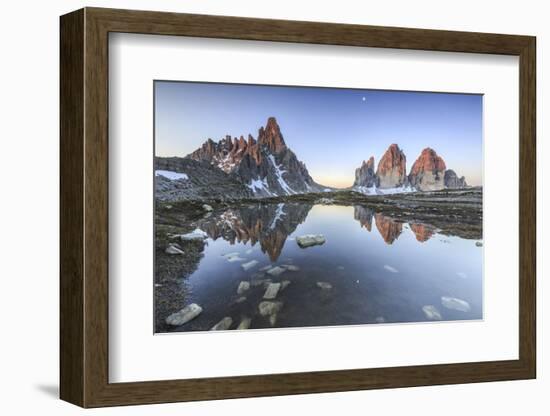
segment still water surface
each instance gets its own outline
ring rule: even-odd
[[[250,319],[250,328],[299,327],[334,325],[418,322],[437,320],[473,320],[482,318],[482,247],[476,246],[476,241],[440,234],[428,224],[403,223],[360,206],[275,204],[245,206],[215,214],[200,222],[200,228],[208,234],[203,257],[194,273],[179,283],[186,288],[186,305],[193,302],[202,306],[204,312],[192,321],[169,331],[207,330],[225,317],[232,317],[231,329],[235,329],[243,319]],[[260,315],[258,306],[263,300],[267,285],[266,278],[275,283],[286,281],[284,289],[279,291],[272,301],[281,302],[281,307],[274,317]],[[295,238],[306,234],[322,234],[326,240],[325,244],[301,249]],[[266,275],[266,266],[281,266],[287,270],[277,276]],[[237,290],[241,282],[250,282],[250,288],[238,295]],[[244,266],[254,260],[258,263],[245,270]],[[459,300],[449,302],[448,297]]]

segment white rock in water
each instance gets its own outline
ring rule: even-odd
[[[258,306],[260,314],[263,316],[269,316],[274,314],[280,311],[282,307],[282,302],[272,301],[262,301]]]
[[[240,323],[237,328],[237,330],[245,329],[249,329],[251,322],[251,318],[245,317],[243,317]]]
[[[174,313],[170,315],[166,318],[166,323],[170,325],[177,326],[182,325],[188,322],[196,317],[202,312],[202,308],[198,305],[194,303],[188,305],[178,312]]]
[[[286,271],[286,269],[282,267],[278,266],[268,269],[266,273],[272,276],[278,276]]]
[[[462,272],[458,272],[456,273],[457,275],[458,276],[462,278],[467,278],[467,277],[466,273]]]
[[[207,211],[208,212],[214,211],[213,210],[212,206],[211,206],[207,204],[203,204],[202,206],[203,210]]]
[[[317,286],[323,290],[328,290],[332,289],[332,285],[330,283],[326,282],[316,282]]]
[[[246,281],[241,281],[237,289],[237,293],[240,295],[249,290],[250,288],[250,283]]]
[[[441,302],[443,306],[449,309],[456,310],[464,312],[466,312],[470,311],[470,307],[469,303],[463,300],[456,298],[443,296],[442,298],[441,296]]]
[[[167,254],[178,255],[184,254],[184,252],[180,249],[174,245],[169,245],[166,249],[165,251]]]
[[[270,283],[267,288],[264,294],[263,298],[266,299],[275,299],[281,287],[281,283]]]
[[[244,302],[248,299],[244,296],[242,296],[238,298],[235,301],[235,303],[239,304]]]
[[[270,315],[269,319],[270,323],[271,326],[275,326],[277,319],[277,313],[273,313],[275,314]]]
[[[238,256],[238,254],[234,256],[225,256],[228,262],[232,263],[235,262],[241,262],[247,260],[244,258],[242,258]]]
[[[422,309],[427,319],[434,320],[442,320],[442,317],[440,313],[436,307],[432,305],[426,305],[422,307]]]
[[[272,283],[272,280],[270,279],[257,279],[259,280],[254,280],[251,282],[251,286],[254,287],[264,286],[266,289],[268,285]]]
[[[301,269],[298,266],[294,265],[283,265],[280,267],[282,267],[289,271],[298,271]]]
[[[266,271],[272,268],[272,265],[268,265],[266,266],[265,266],[259,269],[259,271]]]
[[[305,248],[317,245],[321,245],[325,243],[325,239],[323,235],[319,234],[316,235],[312,234],[296,237],[297,244],[302,248]]]
[[[387,270],[392,273],[398,273],[399,271],[395,268],[391,266],[387,265],[382,266]]]
[[[223,330],[228,330],[231,325],[233,321],[231,317],[224,317],[221,321],[214,325],[211,329],[212,331]]]
[[[253,260],[246,263],[241,264],[241,267],[246,271],[254,267],[258,264],[258,261],[254,260]]]
[[[281,291],[285,289],[291,282],[289,280],[285,280],[281,282],[281,287],[280,289]]]
[[[180,239],[184,241],[199,240],[203,240],[207,238],[207,234],[203,231],[197,228],[193,232],[181,235],[180,234]]]

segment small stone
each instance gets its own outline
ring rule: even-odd
[[[267,288],[267,286],[273,281],[270,279],[258,279],[260,280],[255,280],[251,282],[251,286],[254,287],[259,287],[261,286]]]
[[[277,319],[277,313],[273,313],[275,314],[270,315],[269,319],[270,323],[271,326],[275,326]]]
[[[248,299],[244,296],[242,296],[238,298],[235,301],[235,303],[239,304],[244,302]]]
[[[296,237],[296,241],[299,247],[301,248],[305,248],[317,245],[321,245],[325,243],[327,241],[326,240],[323,235],[319,234],[316,235],[312,234]]]
[[[173,206],[171,205],[167,205],[166,204],[165,209],[169,210],[173,208]]]
[[[282,267],[278,266],[276,266],[268,270],[267,271],[266,273],[272,276],[278,276],[286,271],[286,269]]]
[[[207,204],[203,204],[202,206],[203,210],[207,211],[208,212],[214,211],[213,210],[212,206],[211,206]]]
[[[280,311],[282,307],[282,302],[274,301],[263,301],[259,304],[258,308],[259,308],[260,315],[265,316],[269,316],[274,314]]]
[[[180,235],[180,239],[183,241],[201,240],[201,241],[207,238],[207,234],[203,231],[197,228],[197,229],[190,233]]]
[[[275,299],[280,289],[281,285],[280,283],[270,283],[267,288],[264,294],[263,298],[266,299]]]
[[[223,330],[228,330],[231,325],[233,321],[231,317],[224,317],[223,319],[211,328],[212,331]]]
[[[456,298],[444,296],[442,297],[441,298],[441,302],[443,306],[449,309],[455,310],[463,312],[468,312],[470,311],[470,307],[469,303],[463,300]]]
[[[478,241],[474,244],[478,247],[482,247],[483,246],[483,242],[482,241]]]
[[[285,280],[281,282],[281,286],[280,291],[283,291],[291,282],[289,280]]]
[[[440,313],[436,307],[432,305],[426,305],[422,307],[422,309],[427,319],[432,320],[442,320],[442,317]]]
[[[323,290],[330,290],[332,289],[332,285],[330,283],[326,282],[316,282],[317,286]]]
[[[183,325],[198,316],[202,312],[202,308],[198,305],[193,303],[188,305],[178,312],[174,313],[170,315],[166,318],[166,323],[170,325],[177,326]]]
[[[185,253],[180,249],[174,245],[170,245],[166,248],[165,253],[167,254],[176,255],[180,255]]]
[[[249,329],[251,322],[251,318],[245,317],[243,317],[240,323],[237,328],[237,330],[248,329]]]
[[[242,294],[250,289],[250,283],[247,281],[241,281],[237,289],[237,293],[240,295],[242,295]]]
[[[295,265],[284,265],[280,267],[286,268],[286,270],[291,271],[300,271],[300,267],[299,267]]]
[[[392,273],[398,273],[399,271],[395,268],[391,266],[387,265],[382,266],[387,270]]]
[[[258,262],[257,260],[253,260],[246,263],[241,264],[241,267],[246,271],[254,267],[258,264]]]

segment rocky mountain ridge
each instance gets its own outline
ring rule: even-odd
[[[239,139],[228,136],[218,142],[209,139],[198,149],[186,156],[186,157],[196,161],[209,163],[241,182],[257,197],[277,196],[320,191],[323,188],[312,179],[304,163],[299,160],[294,153],[286,144],[283,136],[275,118],[271,116],[267,121],[266,126],[259,129],[257,140],[249,134],[246,141],[242,135]]]
[[[433,191],[445,189],[453,189],[464,188],[468,186],[464,176],[459,177],[454,170],[448,169],[444,160],[433,148],[425,148],[414,162],[408,175],[406,173],[406,156],[397,144],[391,144],[382,157],[374,174],[374,156],[370,157],[368,161],[363,161],[362,166],[355,171],[355,181],[352,188],[364,193],[388,193],[414,191]]]

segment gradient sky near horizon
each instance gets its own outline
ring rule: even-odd
[[[445,161],[448,169],[453,169],[460,176],[464,175],[469,185],[482,185],[482,95],[325,88],[155,81],[155,152],[157,156],[184,156],[195,150],[208,138],[217,141],[229,134],[233,137],[251,134],[256,139],[259,127],[264,126],[269,116],[276,117],[286,143],[306,165],[312,177],[320,184],[337,187],[346,187],[352,185],[356,168],[372,155],[376,165],[390,144],[397,143],[407,156],[407,173],[424,147],[432,147]]]

